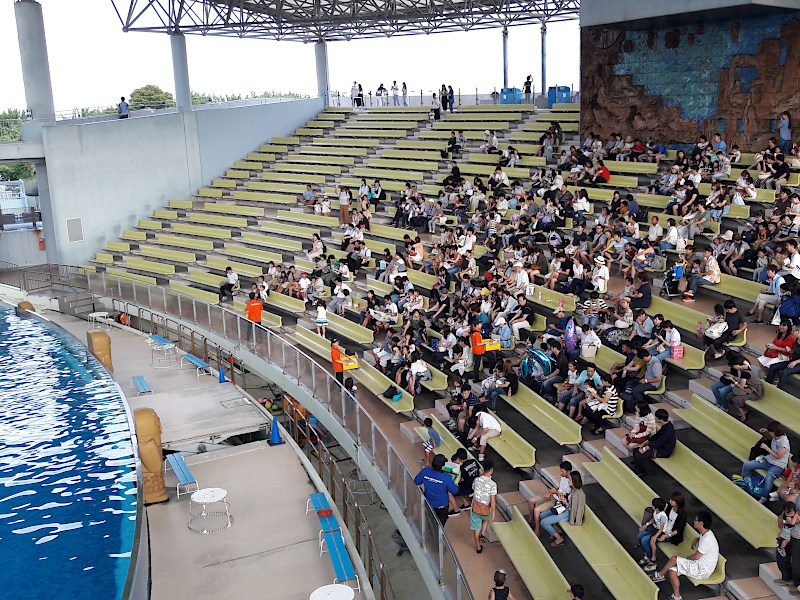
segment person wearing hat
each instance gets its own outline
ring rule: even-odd
[[[530,284],[530,279],[528,273],[524,268],[524,264],[521,262],[515,262],[513,265],[513,282],[509,282],[510,292],[513,294],[525,294],[527,286]]]
[[[498,139],[494,131],[489,130],[485,130],[484,135],[484,142],[478,149],[485,154],[492,153],[496,153],[499,143]]]
[[[338,337],[331,340],[331,357],[333,369],[336,378],[341,384],[343,381],[343,376],[344,364],[342,358],[346,353],[345,349],[339,345]]]
[[[414,482],[417,486],[422,485],[424,495],[443,527],[444,527],[449,517],[448,513],[452,495],[458,493],[458,487],[450,474],[443,471],[447,458],[442,454],[436,454],[432,459],[430,467],[425,467],[415,476]]]
[[[553,311],[553,315],[557,317],[557,320],[549,326],[547,330],[542,336],[543,340],[546,341],[552,338],[563,339],[570,317],[565,312],[564,307],[558,307]]]
[[[592,273],[591,282],[597,292],[603,294],[607,292],[607,287],[610,276],[608,268],[604,257],[602,256],[597,256],[594,260],[595,265]]]

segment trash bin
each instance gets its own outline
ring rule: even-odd
[[[521,104],[521,90],[518,88],[502,88],[501,93],[501,104]]]
[[[569,86],[555,86],[548,89],[548,108],[552,108],[553,104],[560,103],[569,103],[571,100],[571,90]]]

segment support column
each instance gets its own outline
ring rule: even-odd
[[[329,78],[327,44],[323,39],[315,43],[316,68],[318,91],[318,95],[324,98],[324,105],[327,107],[330,101],[329,94],[330,89]]]
[[[14,5],[24,85],[27,107],[31,112],[34,119],[51,121],[55,119],[53,97],[46,40],[41,5],[33,0],[19,0]]]
[[[178,110],[182,112],[187,112],[192,110],[192,103],[188,70],[188,63],[185,37],[178,31],[170,35],[171,48],[174,80],[176,95],[176,102]]]
[[[546,22],[542,22],[541,27],[541,78],[542,94],[547,98],[548,91],[546,81],[546,37],[547,29]]]
[[[509,88],[508,79],[508,32],[507,28],[504,28],[502,33],[503,45],[503,88]]]

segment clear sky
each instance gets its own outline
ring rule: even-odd
[[[143,85],[154,84],[174,93],[169,39],[166,34],[124,33],[109,0],[40,0],[43,9],[56,111],[115,104],[120,97]],[[477,86],[483,94],[502,87],[502,36],[500,28],[482,31],[328,43],[331,89],[349,91],[353,80],[358,80],[368,92],[383,82],[388,88],[393,80],[406,81],[411,92],[430,91],[444,83],[473,95]],[[201,93],[224,94],[272,91],[291,91],[316,95],[314,50],[311,44],[213,37],[186,36],[191,88]],[[0,109],[26,107],[12,0],[2,0],[0,7],[0,56],[4,57],[0,88]],[[578,86],[579,68],[579,30],[577,21],[548,25],[547,84]],[[540,30],[536,25],[509,28],[509,76],[511,84],[519,88],[527,75],[532,74],[537,92],[540,88]]]

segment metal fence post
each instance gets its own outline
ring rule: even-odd
[[[213,331],[212,321],[211,316],[211,306],[210,304],[206,304],[207,308],[207,314],[208,318],[209,330]]]
[[[197,323],[197,318],[196,303],[196,299],[192,297],[192,307],[193,321],[196,325]]]
[[[421,536],[420,547],[425,550],[427,547],[425,536],[426,522],[427,515],[426,513],[424,496],[420,493],[418,495],[420,507],[421,522],[421,530],[420,532]]]
[[[241,342],[241,319],[237,316],[236,320],[237,328],[237,342],[238,340],[240,344]]]
[[[438,546],[439,554],[439,583],[442,587],[445,584],[444,579],[444,533],[443,528],[441,524],[437,523],[438,534],[439,540]]]

